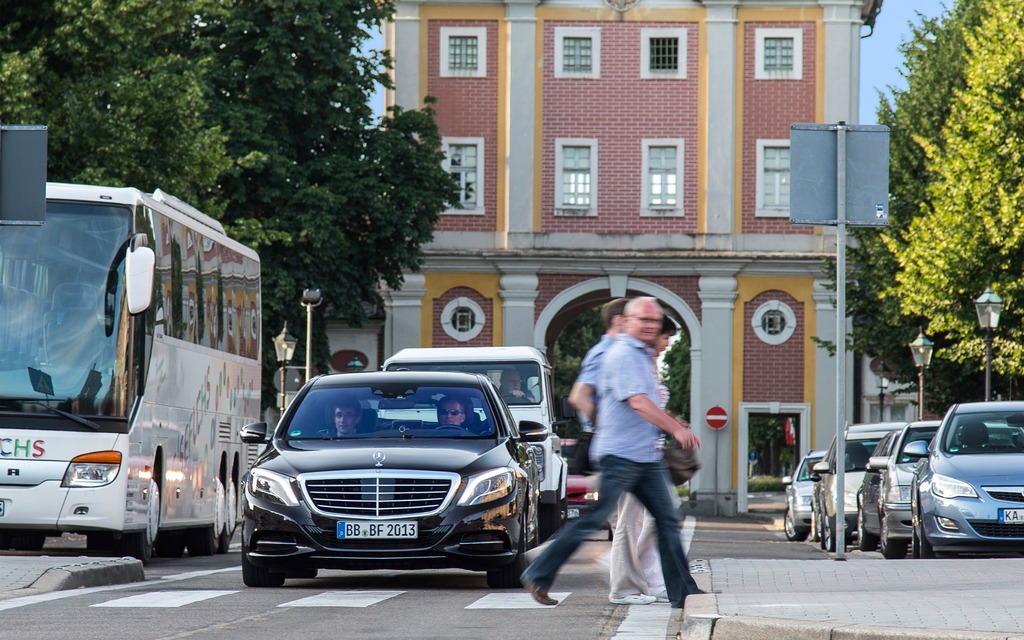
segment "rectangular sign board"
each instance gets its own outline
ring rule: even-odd
[[[837,180],[839,163],[837,156],[838,125],[822,124],[792,124],[790,131],[791,184],[790,215],[792,224],[834,226],[838,224]],[[888,225],[889,128],[881,125],[843,125],[845,130],[846,150],[845,166],[846,174],[845,223],[850,226],[883,227]]]
[[[47,127],[39,125],[1,125],[0,130],[0,225],[39,225],[44,223],[47,173]]]

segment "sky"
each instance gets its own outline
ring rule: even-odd
[[[872,36],[861,39],[861,79],[859,112],[861,124],[877,124],[878,91],[883,91],[888,97],[892,94],[887,87],[892,86],[902,89],[906,89],[906,82],[900,74],[903,64],[903,57],[900,51],[900,44],[911,37],[910,24],[919,25],[922,19],[917,13],[929,18],[941,15],[947,6],[952,6],[954,0],[884,0],[881,11],[877,18]],[[866,27],[862,31],[862,35],[868,31]]]

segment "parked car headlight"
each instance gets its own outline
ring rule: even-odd
[[[300,503],[293,487],[291,478],[268,470],[256,469],[251,472],[247,485],[251,495],[287,506],[296,506]]]
[[[464,506],[480,504],[497,500],[512,493],[515,483],[515,476],[511,469],[495,469],[475,475],[467,479],[466,487],[457,503]]]
[[[885,499],[886,502],[895,503],[910,503],[910,485],[890,485],[887,491]]]
[[[944,498],[971,497],[978,498],[978,494],[970,484],[953,478],[937,474],[935,474],[931,481],[931,490],[936,496]]]

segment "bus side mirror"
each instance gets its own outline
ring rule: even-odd
[[[125,260],[125,292],[129,313],[134,315],[142,312],[149,308],[152,300],[155,260],[155,252],[147,246],[139,246],[128,251]]]

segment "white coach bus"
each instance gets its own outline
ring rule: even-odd
[[[42,225],[0,225],[0,549],[40,550],[46,537],[71,532],[86,535],[89,549],[130,555],[145,561],[155,552],[161,556],[206,555],[226,551],[237,522],[239,482],[248,458],[237,433],[244,424],[259,421],[261,377],[261,322],[260,263],[255,252],[228,237],[220,223],[160,190],[148,195],[132,188],[47,184],[46,216]]]

